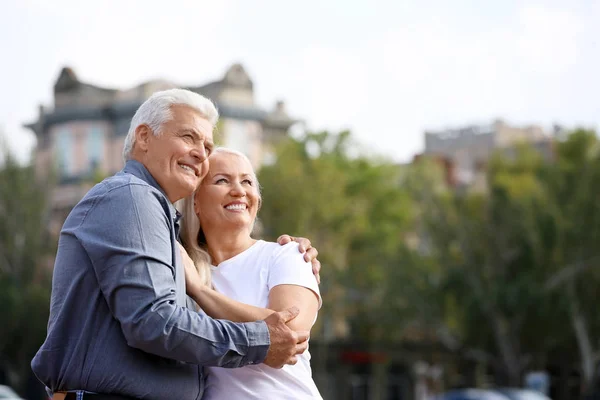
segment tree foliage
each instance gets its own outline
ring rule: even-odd
[[[284,231],[310,238],[318,247],[323,268],[324,309],[320,314],[320,323],[332,321],[334,335],[348,334],[357,339],[415,339],[442,342],[449,350],[494,369],[497,384],[520,385],[524,372],[571,361],[577,353],[584,385],[588,387],[594,374],[600,324],[594,298],[599,288],[600,230],[600,145],[594,131],[577,130],[555,144],[550,158],[527,144],[498,151],[486,164],[483,185],[461,188],[449,187],[443,167],[427,157],[407,167],[360,154],[347,131],[337,135],[323,132],[283,142],[277,151],[277,162],[260,170],[265,208],[260,212],[266,235],[272,239]],[[316,329],[328,334],[328,326]]]
[[[545,368],[550,354],[579,352],[584,385],[590,384],[594,371],[594,361],[598,354],[592,339],[598,335],[598,319],[595,312],[594,296],[598,288],[598,266],[600,250],[596,245],[600,227],[598,193],[600,186],[600,162],[597,139],[594,132],[581,130],[573,132],[564,142],[556,142],[552,160],[545,159],[534,148],[523,145],[509,151],[498,152],[487,165],[485,190],[435,190],[432,183],[412,192],[419,200],[423,224],[422,237],[431,241],[430,253],[442,268],[440,292],[443,301],[440,305],[441,327],[454,341],[456,346],[494,366],[505,384],[520,385],[523,373],[528,369]]]
[[[300,140],[290,139],[281,144],[278,150],[276,163],[262,168],[259,177],[263,190],[263,208],[260,214],[267,237],[274,238],[283,231],[311,238],[318,246],[323,267],[323,281],[321,288],[324,295],[324,307],[320,314],[320,321],[325,323],[325,335],[343,336],[350,332],[362,337],[379,337],[389,333],[388,327],[398,325],[385,312],[389,304],[387,300],[395,291],[394,282],[389,281],[389,271],[400,268],[399,256],[403,250],[403,235],[411,218],[409,196],[399,187],[400,169],[391,162],[360,156],[349,156],[356,151],[348,131],[336,135],[323,132],[309,135]]]
[[[50,295],[51,255],[53,248],[47,229],[48,210],[46,185],[36,180],[33,167],[20,165],[6,150],[3,164],[0,168],[0,301],[2,305],[0,313],[0,342],[1,368],[12,385],[23,388],[30,371],[29,363],[45,337]]]

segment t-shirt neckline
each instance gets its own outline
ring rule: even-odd
[[[259,239],[255,241],[252,245],[245,250],[230,258],[222,262],[217,266],[213,264],[211,264],[211,270],[218,270],[224,267],[225,267],[233,262],[238,258],[243,256],[246,255],[251,252],[255,249],[259,247],[258,244],[260,243],[264,243],[264,241]]]

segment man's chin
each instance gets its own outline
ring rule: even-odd
[[[185,182],[185,184],[183,184],[178,188],[176,197],[179,199],[183,199],[192,195],[195,191],[197,187],[197,186],[189,182]]]
[[[186,189],[192,188],[192,193],[198,187],[200,183],[200,179],[193,177],[189,176],[185,176],[181,181],[182,186],[186,186]]]
[[[194,191],[196,190],[196,186],[192,186],[194,187],[188,187],[184,192],[183,190],[184,195],[183,197],[185,198],[190,196],[193,195]]]

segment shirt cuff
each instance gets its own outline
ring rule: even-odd
[[[248,341],[248,349],[245,356],[243,358],[240,366],[258,364],[262,363],[266,357],[270,344],[270,337],[268,327],[264,321],[258,321],[254,322],[243,323],[246,329]]]

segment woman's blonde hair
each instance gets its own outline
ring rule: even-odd
[[[210,269],[211,263],[211,258],[208,252],[206,241],[199,219],[195,212],[194,201],[195,193],[175,203],[176,208],[182,213],[180,235],[181,241],[188,254],[194,263],[202,281],[207,286],[211,286],[211,273]],[[217,154],[233,154],[246,160],[251,166],[251,163],[247,156],[240,152],[235,150],[223,147],[218,147],[213,150],[211,157]],[[259,192],[259,209],[262,202],[260,191],[260,186],[257,178],[253,170],[253,177],[256,186]]]

